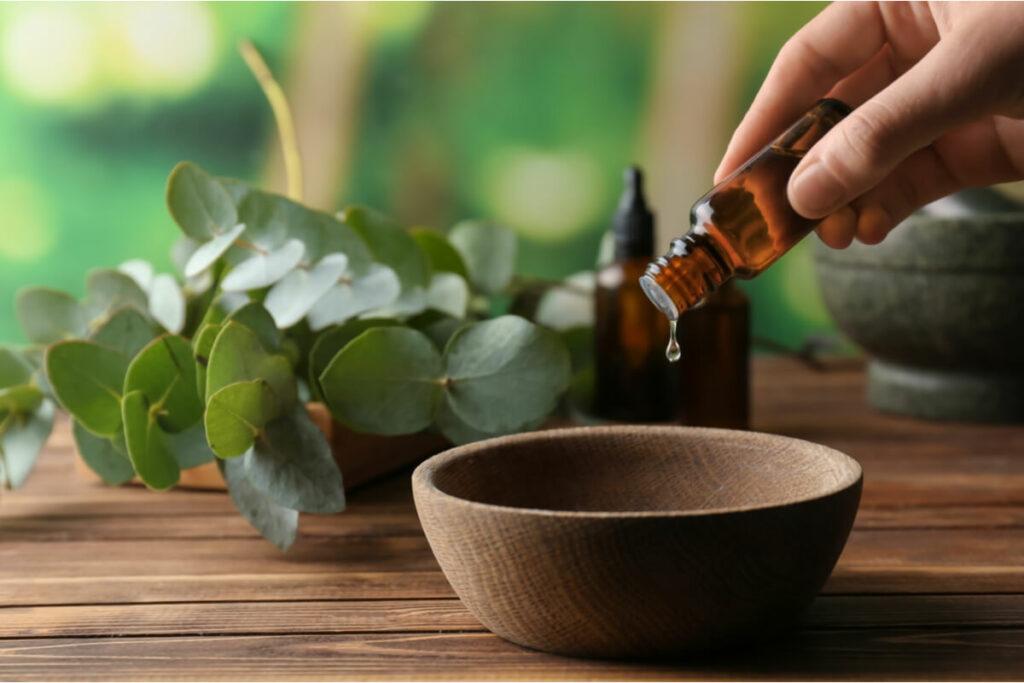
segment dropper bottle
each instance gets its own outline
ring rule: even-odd
[[[663,350],[664,339],[668,333],[668,320],[650,305],[638,281],[654,252],[654,217],[644,197],[642,172],[636,167],[629,167],[624,174],[624,190],[611,223],[614,246],[614,261],[596,272],[595,311],[595,414],[607,419],[634,422],[666,421],[672,419],[675,407],[673,399],[674,377],[666,371]]]
[[[697,201],[691,210],[691,231],[672,242],[669,252],[649,265],[639,283],[649,299],[671,323],[668,360],[678,360],[679,354],[675,339],[675,321],[685,311],[698,305],[711,293],[732,277],[748,279],[756,276],[777,260],[819,223],[821,219],[808,219],[796,213],[787,200],[787,186],[790,175],[810,148],[851,111],[849,106],[837,99],[823,99],[772,143],[763,149]]]

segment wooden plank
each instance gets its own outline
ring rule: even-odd
[[[1007,529],[1024,527],[1024,506],[1010,505],[971,505],[915,506],[903,505],[879,507],[863,504],[857,514],[855,525],[856,529],[908,529],[912,528],[949,529]]]
[[[839,563],[824,587],[823,592],[833,594],[874,594],[977,593],[1002,594],[1024,592],[1024,567],[963,564],[901,566],[887,565],[847,565]]]
[[[654,663],[570,659],[527,650],[487,633],[290,635],[286,636],[227,636],[0,640],[0,678],[19,680],[147,679],[264,680],[729,680],[741,679],[782,680],[905,680],[909,679],[1010,680],[1019,678],[1024,647],[1024,629],[950,629],[914,630],[884,629],[804,631],[753,651],[697,660]]]
[[[392,599],[426,599],[454,597],[454,593],[441,571],[345,571],[306,573],[300,568],[282,573],[244,573],[212,575],[195,574],[137,575],[127,574],[105,577],[84,576],[42,577],[26,576],[0,580],[0,604],[13,606],[175,602]]]
[[[36,638],[43,637],[238,634],[390,632],[400,627],[403,632],[484,631],[482,625],[454,598],[435,600],[366,600],[362,601],[189,603],[23,607],[0,608],[0,638]]]
[[[369,632],[444,632],[485,630],[456,598],[426,600],[366,600],[128,604],[104,605],[66,605],[0,608],[0,638],[115,636],[283,634],[291,633],[322,634]],[[1024,594],[1000,596],[980,595],[865,596],[822,596],[812,605],[802,624],[805,630],[848,628],[931,628],[1024,627]]]
[[[299,538],[286,554],[261,539],[181,539],[142,541],[73,541],[48,544],[13,542],[0,544],[0,578],[47,576],[200,575],[243,573],[258,574],[262,573],[363,571],[411,571],[437,569],[437,565],[423,536],[407,537]]]

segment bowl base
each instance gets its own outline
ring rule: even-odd
[[[1011,372],[997,373],[973,372],[918,368],[872,359],[869,366],[868,402],[872,407],[884,411],[937,420],[1014,423],[1024,421],[1024,374]]]

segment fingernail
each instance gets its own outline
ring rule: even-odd
[[[842,205],[844,189],[832,173],[821,162],[815,162],[804,169],[800,170],[791,177],[789,184],[789,195],[794,208],[799,214],[811,218],[817,218],[830,214]]]

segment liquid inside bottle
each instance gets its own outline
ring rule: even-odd
[[[818,224],[820,219],[808,219],[796,213],[787,199],[787,184],[793,171],[811,147],[850,112],[850,107],[837,100],[825,98],[776,140],[731,174],[695,203],[691,211],[691,231],[684,237],[674,240],[668,253],[649,265],[640,283],[651,302],[672,321],[685,310],[699,304],[706,296],[732,277],[752,278],[771,265]]]

